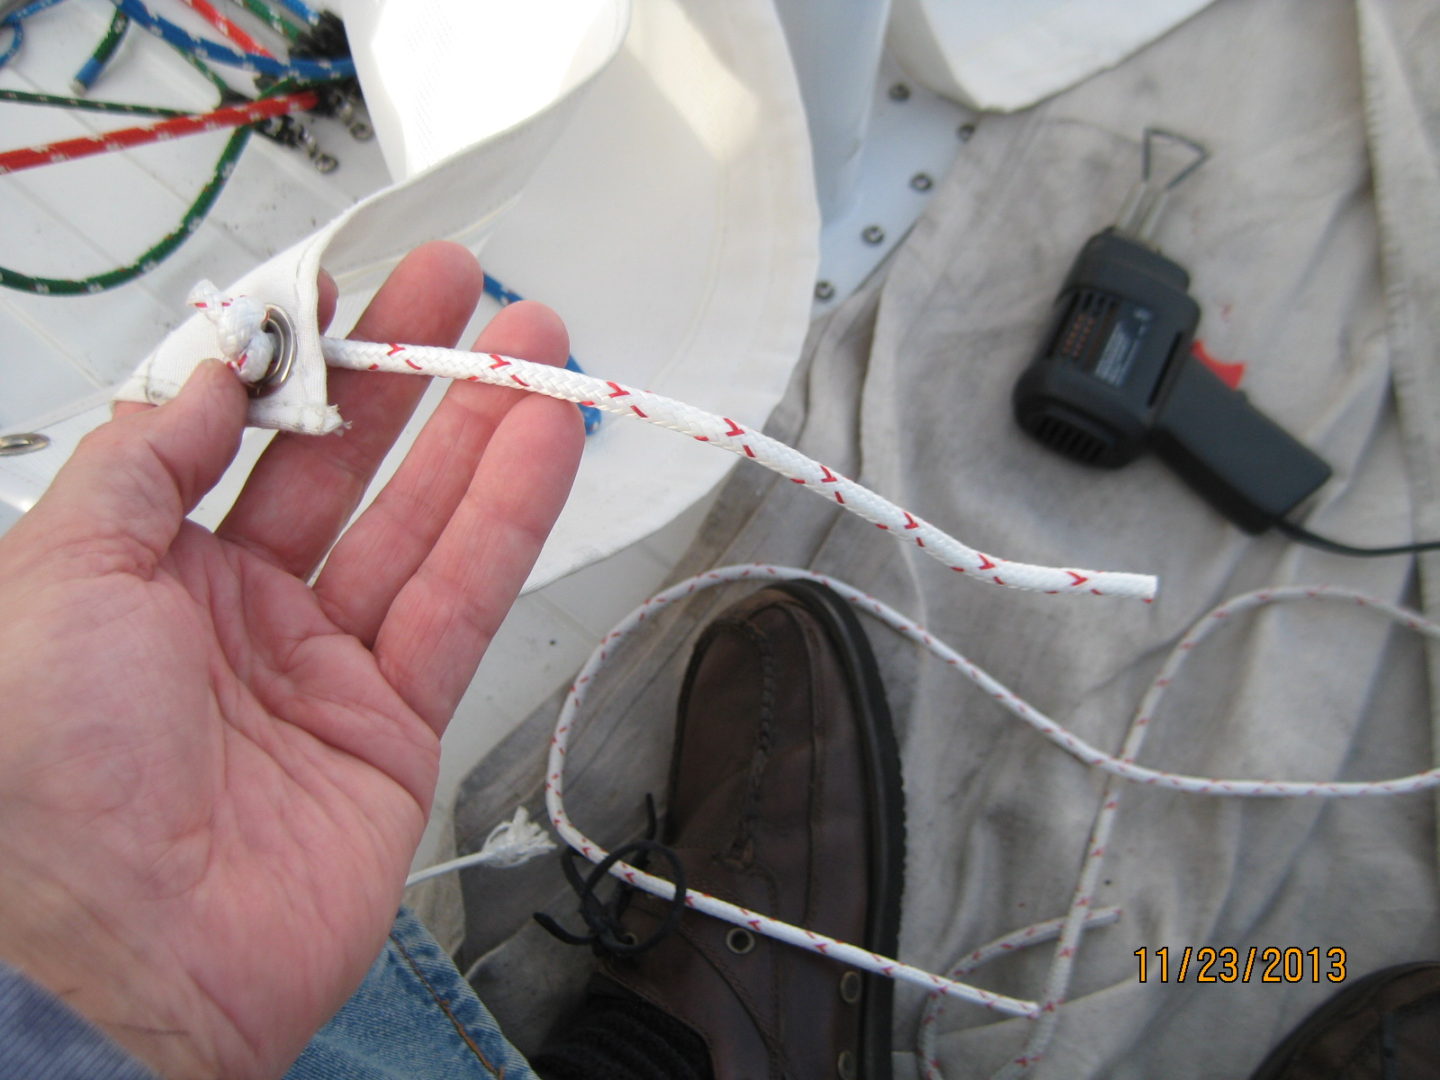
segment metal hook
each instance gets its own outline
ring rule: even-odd
[[[252,399],[264,397],[274,392],[287,381],[293,369],[297,346],[297,337],[292,320],[282,308],[274,305],[266,305],[262,330],[271,334],[275,339],[275,349],[270,363],[261,378],[247,388]]]
[[[1118,231],[1143,243],[1149,243],[1172,190],[1195,172],[1209,157],[1209,151],[1201,144],[1187,137],[1160,128],[1148,127],[1143,131],[1141,177],[1132,189],[1119,216],[1116,227]],[[1163,183],[1153,181],[1154,145],[1158,140],[1166,140],[1192,152],[1193,158]]]
[[[1142,181],[1147,184],[1151,182],[1152,166],[1152,145],[1156,139],[1165,139],[1192,151],[1196,157],[1164,184],[1162,190],[1172,190],[1196,171],[1210,156],[1208,149],[1196,141],[1174,132],[1154,127],[1146,127],[1143,132],[1142,155]]]

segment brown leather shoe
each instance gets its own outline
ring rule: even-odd
[[[1320,1005],[1266,1059],[1250,1080],[1437,1080],[1440,1076],[1440,962],[1418,962],[1385,969],[1366,976]]]
[[[728,609],[706,629],[695,648],[682,689],[663,840],[683,863],[688,886],[889,956],[896,950],[904,863],[904,813],[898,754],[875,660],[854,613],[834,592],[809,582],[790,582],[764,589]],[[716,1080],[889,1080],[892,987],[889,981],[687,910],[675,931],[640,955],[605,959],[601,972],[691,1028],[706,1040]],[[642,941],[656,930],[668,905],[648,896],[637,896],[623,918],[627,931]]]

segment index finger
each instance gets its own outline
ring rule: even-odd
[[[276,436],[257,463],[236,503],[216,533],[302,578],[308,578],[352,515],[380,464],[405,425],[430,380],[411,375],[331,370],[328,374],[329,395],[351,427],[328,437],[282,433]],[[410,251],[377,292],[350,335],[363,340],[453,346],[472,315],[482,290],[483,276],[474,255],[458,244],[434,242]]]

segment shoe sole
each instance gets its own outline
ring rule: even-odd
[[[897,952],[905,869],[906,817],[899,749],[878,665],[864,630],[850,604],[831,589],[816,582],[797,580],[766,586],[789,594],[817,619],[836,648],[858,704],[868,796],[878,811],[870,820],[869,903],[864,948],[893,958]],[[891,1045],[894,981],[867,971],[862,995],[859,1076],[863,1080],[888,1080],[891,1076]]]
[[[1281,1043],[1274,1048],[1251,1076],[1249,1080],[1278,1080],[1316,1040],[1320,1035],[1343,1018],[1354,1013],[1364,1004],[1401,978],[1421,971],[1434,970],[1437,964],[1431,960],[1398,965],[1372,972],[1325,1001],[1301,1021]]]

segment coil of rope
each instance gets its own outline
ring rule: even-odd
[[[875,973],[923,987],[931,996],[921,1034],[921,1065],[927,1077],[939,1080],[939,1065],[925,1040],[942,999],[959,999],[1034,1021],[1023,1050],[995,1075],[1012,1080],[1044,1059],[1066,996],[1083,931],[1110,925],[1120,917],[1119,909],[1091,906],[1126,782],[1212,797],[1343,798],[1414,794],[1440,787],[1440,768],[1394,779],[1375,781],[1284,781],[1191,776],[1150,768],[1135,763],[1164,696],[1197,646],[1216,631],[1235,624],[1237,615],[1281,602],[1339,602],[1368,609],[1426,637],[1440,641],[1440,624],[1408,610],[1342,588],[1292,586],[1258,590],[1225,602],[1201,618],[1174,646],[1138,706],[1120,753],[1113,756],[1082,740],[912,620],[848,584],[803,569],[756,564],[718,568],[677,584],[643,602],[601,640],[570,686],[552,736],[544,788],[550,824],[569,846],[628,885],[768,936]],[[962,964],[944,976],[768,917],[660,878],[616,858],[574,826],[564,806],[565,763],[583,704],[606,663],[658,610],[718,584],[759,579],[804,579],[827,585],[862,612],[879,619],[959,672],[1026,725],[1080,762],[1110,774],[1092,822],[1080,873],[1066,915],[1018,930],[972,952]],[[795,450],[731,419],[621,384],[510,357],[410,345],[321,338],[320,347],[327,365],[355,370],[435,375],[537,392],[643,420],[747,457],[874,523],[904,545],[914,545],[972,580],[1057,594],[1152,599],[1156,581],[1144,575],[1033,566],[985,555]],[[223,354],[243,380],[259,385],[272,376],[272,344],[264,342],[266,308],[247,298],[223,299],[209,283],[200,283],[190,300],[216,324]],[[1056,941],[1043,995],[1036,1001],[1002,995],[959,981],[989,959],[1012,948]],[[543,849],[518,811],[499,845],[415,874],[413,882],[474,865],[503,864]]]

